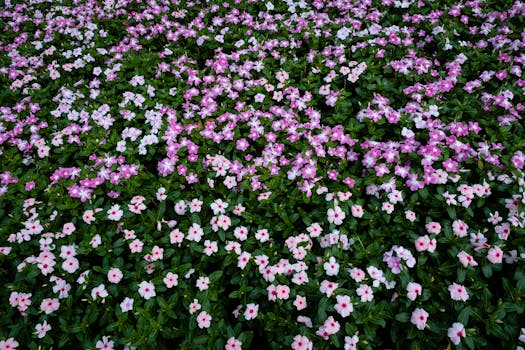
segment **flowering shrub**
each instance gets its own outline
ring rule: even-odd
[[[454,348],[515,348],[524,345],[525,255],[525,133],[523,125],[524,3],[471,1],[250,1],[109,0],[7,1],[1,11],[0,100],[0,279],[0,349],[80,348],[87,349],[191,349],[290,348],[295,349]]]

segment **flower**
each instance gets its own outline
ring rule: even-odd
[[[117,268],[112,268],[108,271],[107,275],[108,281],[111,283],[118,284],[122,279],[123,278],[123,274],[121,270]]]
[[[168,272],[164,278],[163,277],[163,281],[167,288],[171,288],[178,285],[178,275],[171,272]]]
[[[488,251],[487,256],[487,260],[488,260],[493,264],[497,264],[502,263],[503,257],[503,252],[498,246],[491,248]]]
[[[422,287],[420,284],[413,282],[409,282],[406,289],[407,289],[407,298],[413,301],[417,298],[418,295],[421,295],[422,291]]]
[[[344,350],[356,350],[357,348],[357,344],[359,341],[359,337],[356,335],[355,335],[351,337],[349,336],[345,336],[344,341],[345,342],[344,346]]]
[[[367,302],[372,300],[373,298],[373,292],[371,287],[365,284],[360,284],[360,285],[356,290],[357,295],[361,297],[361,301],[363,302]]]
[[[339,269],[340,265],[338,264],[333,256],[331,256],[328,262],[325,262],[323,266],[325,271],[328,276],[335,276],[339,273]]]
[[[36,324],[35,329],[37,333],[37,337],[40,339],[44,337],[47,333],[47,332],[51,330],[51,326],[50,326],[45,319],[43,323]]]
[[[143,281],[139,284],[139,289],[138,291],[141,297],[147,300],[151,298],[152,297],[156,296],[155,289],[155,287],[151,282]]]
[[[345,295],[337,295],[336,297],[337,303],[334,307],[335,310],[344,318],[349,316],[352,311],[353,313],[353,304],[352,304],[349,296]]]
[[[201,291],[208,289],[210,281],[210,280],[208,277],[202,276],[197,279],[196,284],[197,288]]]
[[[246,309],[244,313],[244,316],[246,320],[249,320],[254,319],[257,317],[259,308],[259,305],[253,303],[249,303],[251,304],[246,305]]]
[[[108,293],[106,289],[104,284],[100,284],[100,285],[92,289],[91,294],[91,296],[94,300],[98,298],[99,297],[103,299],[107,297],[108,295]]]
[[[449,285],[448,289],[450,293],[450,296],[452,300],[461,301],[459,300],[464,301],[468,300],[469,296],[467,291],[465,287],[463,285],[459,285],[459,284],[454,283],[450,285]]]
[[[313,348],[313,343],[310,339],[305,336],[300,335],[296,335],[293,339],[293,341],[290,347],[294,350],[312,350]]]
[[[242,342],[237,339],[233,337],[230,337],[227,341],[225,345],[225,350],[242,350]]]
[[[103,335],[102,340],[97,341],[96,346],[97,349],[108,350],[113,350],[114,348],[114,342],[107,337],[108,336],[104,336]]]
[[[420,308],[416,308],[412,313],[411,318],[411,323],[415,325],[419,330],[423,330],[425,329],[427,320],[429,315],[425,310]]]
[[[338,285],[337,283],[328,281],[326,280],[321,281],[320,290],[321,293],[325,293],[327,296],[327,297],[331,297],[331,296],[335,290],[336,288],[337,290]]]
[[[0,343],[0,350],[12,350],[16,349],[19,345],[19,344],[15,339],[11,337],[6,340],[1,340]]]
[[[211,323],[212,317],[211,315],[204,311],[201,311],[197,317],[198,327],[202,329],[205,328],[209,328]]]
[[[118,204],[115,204],[107,211],[108,217],[109,220],[118,221],[120,220],[123,214],[123,212]]]
[[[455,322],[457,323],[453,323],[452,327],[449,328],[447,334],[453,344],[458,345],[461,341],[461,337],[466,337],[466,333],[464,327],[465,326],[461,323]]]
[[[334,206],[333,210],[332,208],[328,209],[327,214],[328,220],[330,223],[334,223],[336,225],[341,225],[346,216],[346,215],[339,206]]]
[[[307,301],[306,297],[300,295],[296,295],[296,297],[293,303],[293,304],[299,312],[307,307]]]
[[[45,298],[41,303],[40,308],[45,314],[49,314],[54,312],[58,310],[60,306],[60,304],[59,299],[55,298]]]
[[[120,303],[121,311],[123,312],[127,312],[132,310],[133,308],[134,299],[127,297]]]

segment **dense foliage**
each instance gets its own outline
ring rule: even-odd
[[[96,348],[101,349],[238,349],[242,348],[345,349],[407,348],[512,349],[525,345],[525,181],[524,124],[525,6],[523,2],[395,0],[305,1],[55,0],[6,1],[0,12],[0,264],[0,349]]]

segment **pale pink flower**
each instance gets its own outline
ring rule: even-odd
[[[326,275],[331,276],[335,276],[339,273],[339,269],[340,265],[337,262],[335,258],[336,257],[331,256],[329,259],[329,261],[324,263],[323,267],[326,273]]]
[[[336,225],[341,225],[346,216],[346,215],[339,206],[334,206],[333,210],[332,208],[328,209],[327,214],[328,220],[330,223],[334,223]]]
[[[74,257],[70,257],[63,262],[62,266],[63,270],[64,270],[70,273],[74,273],[79,267],[79,260]]]
[[[227,341],[225,345],[225,350],[242,350],[242,342],[233,337],[230,337]]]
[[[468,293],[466,289],[463,285],[459,285],[459,284],[454,283],[450,285],[449,284],[448,291],[449,289],[451,299],[458,301],[465,301],[469,299],[469,297]]]
[[[352,268],[350,271],[350,277],[356,282],[360,282],[364,280],[365,278],[365,273],[362,269],[356,268]]]
[[[337,295],[336,297],[337,303],[334,307],[335,310],[344,318],[349,316],[353,311],[353,305],[351,301],[349,296],[345,295]]]
[[[345,336],[344,341],[345,342],[344,346],[344,350],[356,350],[357,348],[357,344],[359,341],[359,337],[356,335],[355,335],[351,337],[347,336]]]
[[[197,311],[201,309],[201,306],[197,299],[194,299],[192,303],[190,303],[189,308],[189,310],[190,314],[194,314]]]
[[[123,214],[123,212],[118,204],[115,204],[107,211],[108,217],[109,220],[118,221],[120,220]]]
[[[42,311],[46,314],[50,314],[58,310],[60,306],[60,304],[59,299],[55,298],[46,298],[41,302],[40,309]]]
[[[174,207],[175,212],[179,215],[184,215],[186,211],[187,206],[184,200],[181,200],[177,202]]]
[[[308,328],[312,328],[313,326],[312,319],[306,316],[299,315],[297,318],[297,322],[305,324]]]
[[[426,229],[429,234],[439,234],[441,231],[441,227],[440,223],[436,222],[430,222],[425,225],[425,227]]]
[[[277,298],[284,300],[287,300],[289,297],[290,292],[290,288],[286,285],[277,285],[276,288]]]
[[[138,239],[134,239],[129,245],[129,248],[132,253],[138,253],[142,252],[143,247],[144,243]]]
[[[474,266],[478,266],[478,264],[471,255],[463,251],[457,254],[457,258],[458,257],[461,264],[465,267],[469,266],[467,265]]]
[[[502,263],[503,257],[503,251],[497,246],[494,247],[489,249],[487,255],[487,261],[488,259],[491,263],[496,264]]]
[[[147,300],[151,298],[152,297],[156,296],[155,287],[151,282],[143,281],[139,284],[139,289],[138,291],[141,296],[142,297]]]
[[[113,350],[114,348],[114,342],[107,337],[108,336],[104,336],[103,335],[102,340],[97,341],[96,346],[97,349],[106,350]]]
[[[321,226],[317,223],[312,223],[307,229],[307,230],[312,238],[319,237],[322,232],[323,231]]]
[[[211,256],[214,253],[218,252],[218,245],[216,241],[214,241],[206,240],[204,243],[204,252],[207,256]]]
[[[115,284],[119,283],[122,279],[123,278],[123,274],[121,270],[117,268],[112,268],[108,271],[107,275],[108,281],[111,283],[115,283]]]
[[[407,286],[407,298],[413,301],[417,298],[417,296],[421,295],[422,291],[422,286],[419,284],[414,282],[410,282]]]
[[[455,322],[457,323],[453,323],[452,327],[449,328],[447,334],[453,344],[458,345],[461,341],[461,337],[466,337],[466,333],[464,327],[465,326],[461,323]]]
[[[210,279],[209,278],[204,276],[200,276],[197,280],[196,283],[196,287],[201,291],[203,291],[209,288]]]
[[[416,216],[415,212],[408,210],[406,211],[405,212],[405,218],[410,221],[413,222],[416,220]]]
[[[260,229],[256,231],[255,238],[262,243],[266,242],[269,240],[269,236],[268,231],[267,229]]]
[[[415,325],[419,330],[423,330],[425,329],[427,320],[429,315],[425,310],[420,308],[416,308],[412,313],[411,318],[411,323]]]
[[[452,225],[454,234],[459,237],[466,237],[468,228],[469,228],[467,224],[460,220],[455,220]]]
[[[418,252],[426,251],[429,247],[430,243],[430,239],[427,234],[426,236],[421,236],[417,238],[414,244],[415,244],[415,247]]]
[[[267,287],[268,296],[268,300],[271,301],[276,301],[277,299],[277,290],[276,286],[272,284]]]
[[[373,292],[371,287],[365,284],[361,284],[356,290],[357,295],[361,297],[361,301],[363,302],[367,302],[372,300],[373,298]]]
[[[204,232],[200,225],[196,223],[193,223],[191,227],[189,228],[188,233],[186,237],[187,240],[198,242],[200,241],[204,233]]]
[[[237,266],[242,269],[244,269],[247,265],[251,257],[251,254],[247,252],[243,252],[242,254],[238,256],[238,262]]]
[[[5,340],[0,341],[0,350],[12,350],[16,349],[19,345],[19,343],[12,337]]]
[[[301,335],[297,335],[292,339],[294,340],[292,344],[291,343],[291,348],[294,350],[312,350],[313,348],[313,342],[305,336]]]
[[[108,295],[108,293],[106,289],[104,284],[100,284],[100,285],[92,289],[91,294],[92,298],[95,300],[99,297],[103,299],[107,297]]]
[[[329,297],[332,297],[331,296],[335,290],[336,288],[337,290],[338,285],[337,283],[328,281],[327,280],[323,280],[321,283],[320,288],[320,292],[326,294],[328,298]]]
[[[362,207],[363,206],[355,204],[357,205],[353,205],[351,208],[352,215],[357,218],[361,218],[364,214],[364,212]]]
[[[40,324],[40,323],[35,326],[36,334],[37,332],[37,337],[40,339],[44,337],[47,333],[47,332],[51,330],[51,326],[48,324],[46,320],[44,320],[44,322]]]
[[[72,234],[76,229],[75,225],[73,223],[69,222],[70,223],[66,223],[63,225],[63,229],[62,232],[67,236]]]
[[[171,231],[169,235],[171,244],[181,244],[184,238],[184,234],[178,229],[175,229]]]
[[[127,297],[120,303],[121,311],[123,312],[127,312],[132,310],[133,308],[134,299]]]
[[[202,329],[205,328],[209,328],[211,323],[212,317],[211,315],[204,311],[201,311],[197,317],[198,327]]]
[[[90,245],[94,248],[95,248],[99,247],[102,243],[101,236],[99,234],[95,234],[92,239],[91,238]]]
[[[307,306],[307,301],[306,297],[298,295],[297,295],[293,303],[293,304],[296,308],[299,311],[305,309]]]
[[[162,260],[163,258],[164,249],[156,245],[152,248],[152,250],[151,257],[152,255],[151,261],[153,261]]]
[[[246,304],[246,309],[244,313],[244,316],[246,320],[249,320],[254,319],[257,317],[259,308],[259,305],[251,303],[247,305]]]
[[[248,230],[247,228],[243,226],[238,226],[240,227],[236,227],[234,231],[234,235],[239,241],[243,241],[247,240],[248,236]]]
[[[178,285],[178,275],[171,272],[168,272],[164,278],[163,281],[167,288],[171,288]]]

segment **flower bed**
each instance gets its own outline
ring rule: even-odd
[[[0,277],[0,349],[80,348],[85,349],[213,349],[286,348],[299,349],[514,348],[525,345],[525,268],[524,87],[524,3],[383,0],[294,2],[141,0],[71,1],[6,1],[0,12],[0,83]]]

